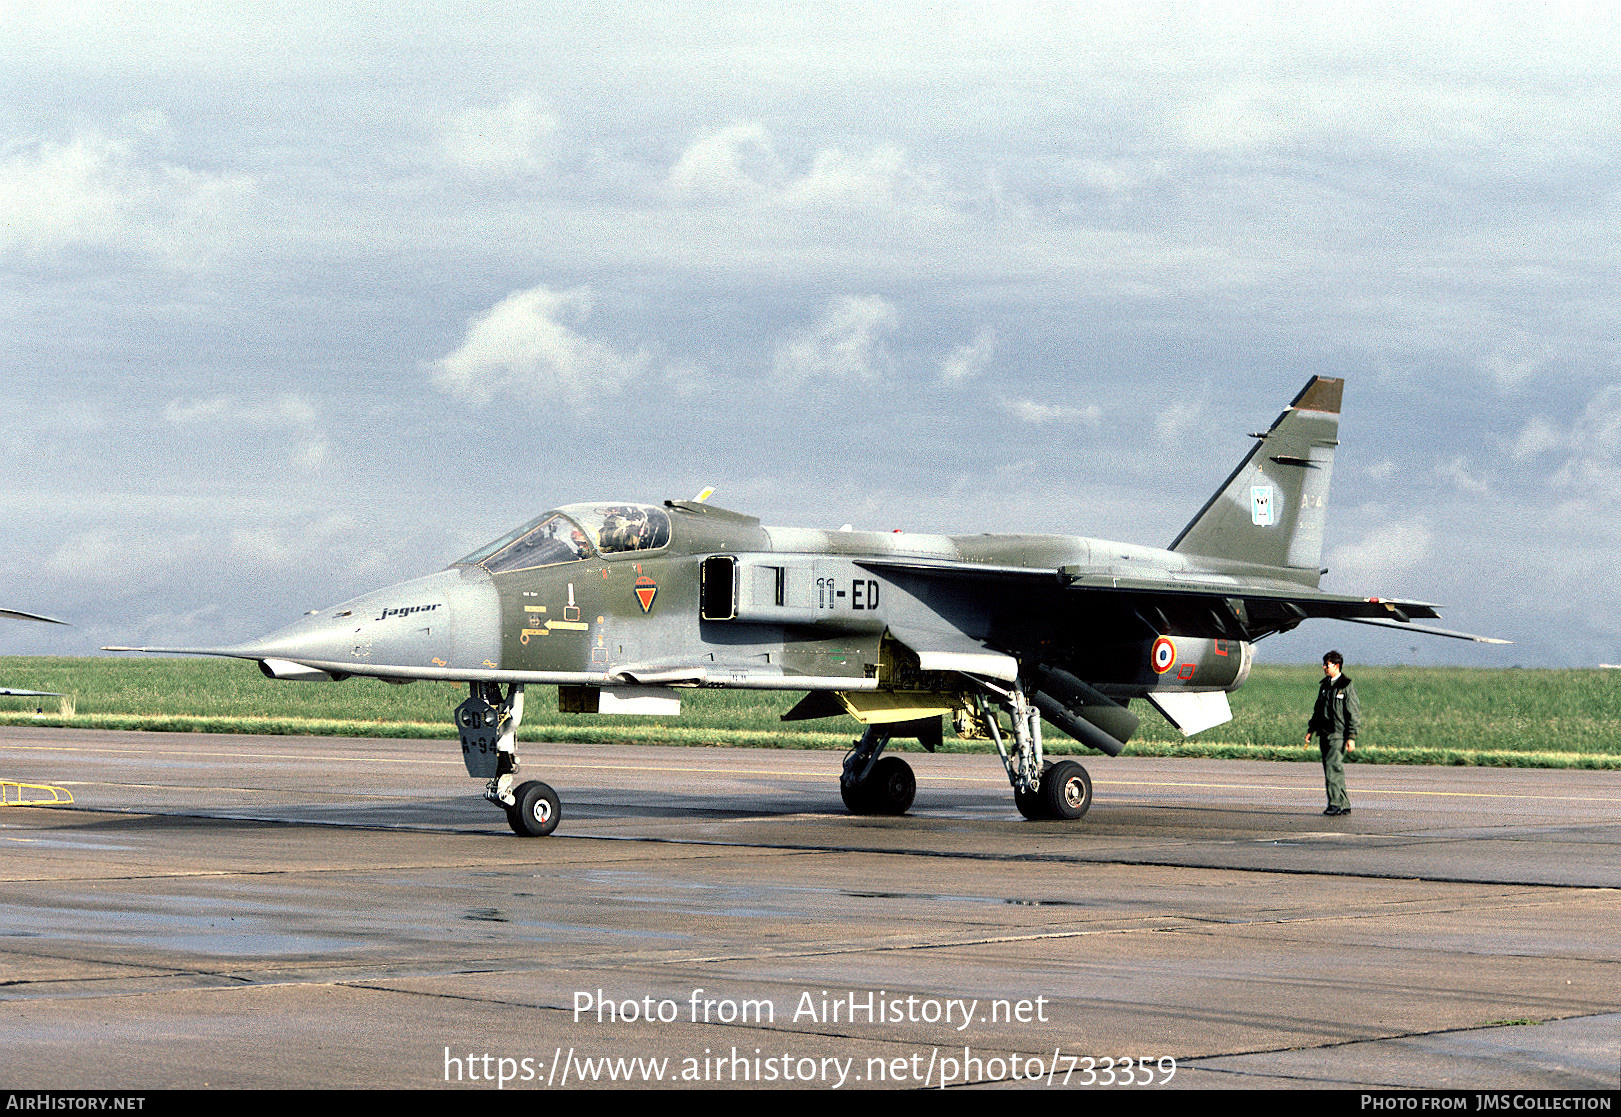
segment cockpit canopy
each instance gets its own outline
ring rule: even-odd
[[[671,526],[666,511],[656,506],[616,503],[612,504],[576,504],[549,511],[462,559],[461,564],[480,565],[493,574],[583,560],[595,554],[606,555],[656,550],[669,545]]]

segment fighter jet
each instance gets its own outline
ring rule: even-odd
[[[549,835],[560,821],[559,796],[543,781],[518,782],[517,736],[527,685],[556,685],[564,712],[675,715],[683,688],[735,688],[805,692],[785,720],[849,714],[866,727],[842,765],[841,796],[852,813],[901,814],[911,808],[917,781],[905,759],[883,753],[892,739],[915,739],[932,752],[949,716],[958,735],[993,741],[1021,813],[1029,819],[1079,819],[1093,799],[1089,773],[1074,759],[1046,760],[1042,719],[1089,749],[1116,756],[1140,724],[1131,702],[1140,699],[1189,736],[1231,718],[1227,694],[1245,684],[1257,641],[1318,617],[1482,640],[1416,622],[1439,618],[1433,604],[1322,593],[1320,558],[1344,381],[1317,376],[1306,385],[1166,550],[1062,535],[944,535],[771,527],[702,499],[571,504],[546,512],[441,571],[321,610],[263,639],[221,648],[113,648],[255,659],[271,679],[339,680],[352,676],[465,681],[470,695],[454,712],[466,768],[519,835]]]
[[[0,617],[44,623],[62,625],[66,623],[49,617],[8,609],[0,609]],[[60,693],[16,689],[0,687],[0,697],[60,697]]]

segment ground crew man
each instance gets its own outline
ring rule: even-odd
[[[1343,658],[1338,651],[1329,651],[1323,658],[1324,675],[1307,731],[1306,746],[1310,747],[1313,735],[1317,737],[1321,753],[1328,803],[1323,813],[1330,816],[1349,815],[1350,807],[1344,777],[1343,752],[1353,752],[1360,725],[1359,702],[1351,679],[1343,674]]]

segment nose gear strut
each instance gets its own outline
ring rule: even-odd
[[[498,683],[476,681],[469,683],[469,697],[457,707],[454,715],[469,776],[488,779],[483,797],[504,810],[510,827],[521,836],[546,836],[554,831],[561,817],[559,797],[551,787],[541,781],[530,781],[514,786],[514,776],[521,767],[516,750],[516,734],[522,718],[525,692],[522,683],[511,684],[504,699]]]

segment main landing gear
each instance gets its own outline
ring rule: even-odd
[[[1012,785],[1016,807],[1027,820],[1075,820],[1085,815],[1091,804],[1092,786],[1086,768],[1074,761],[1043,762],[1040,713],[1027,699],[1021,687],[1016,682],[1011,689],[995,691],[1012,724],[1011,747],[1004,741],[996,714],[983,694],[974,696],[980,719],[994,742]]]
[[[994,742],[1009,777],[1018,811],[1029,820],[1077,820],[1086,814],[1092,802],[1092,784],[1086,769],[1074,760],[1045,761],[1042,752],[1041,715],[1016,682],[1008,691],[979,679],[989,692],[974,695],[976,719]],[[902,815],[913,805],[917,780],[910,766],[898,756],[881,756],[892,735],[883,725],[870,724],[845,758],[840,781],[841,797],[851,813],[861,815]],[[1011,741],[1004,739],[992,699],[1011,717]]]
[[[513,684],[503,699],[498,683],[470,682],[468,699],[458,706],[454,715],[469,776],[487,779],[483,797],[504,810],[510,827],[519,836],[540,837],[553,833],[561,817],[559,797],[549,785],[539,781],[528,781],[514,786],[514,777],[520,767],[515,748],[516,733],[522,717],[524,694],[522,684]]]

